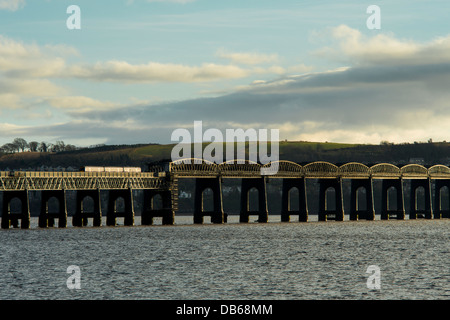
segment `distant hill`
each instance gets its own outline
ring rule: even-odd
[[[397,164],[404,164],[412,162],[426,165],[441,164],[450,164],[450,143],[443,142],[435,143],[393,144],[386,143],[379,145],[347,144],[339,143],[324,143],[296,141],[282,141],[279,145],[280,159],[301,163],[317,161],[327,161],[337,164],[349,162],[361,162],[367,164],[386,162]],[[174,144],[161,145],[157,144],[141,145],[102,146],[55,153],[33,152],[24,152],[0,155],[0,170],[12,169],[34,170],[47,167],[57,168],[57,167],[78,169],[79,167],[87,165],[102,166],[139,166],[145,169],[147,163],[170,158]],[[204,147],[209,144],[205,142]]]

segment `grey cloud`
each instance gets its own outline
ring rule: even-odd
[[[340,110],[346,113],[358,110],[357,105],[384,109],[394,103],[403,102],[398,105],[397,109],[422,108],[420,104],[404,105],[405,101],[411,103],[417,100],[416,92],[410,90],[420,88],[425,93],[446,94],[446,86],[436,87],[432,85],[434,78],[449,79],[450,71],[450,64],[444,65],[356,68],[351,68],[340,72],[312,74],[304,77],[292,78],[290,82],[276,86],[255,86],[247,90],[213,98],[205,98],[148,106],[139,106],[110,111],[89,112],[78,116],[94,119],[103,119],[107,120],[129,118],[157,123],[184,122],[201,118],[208,121],[237,122],[242,121],[255,122],[271,120],[282,121],[294,117],[310,116],[321,111],[330,111],[335,115]],[[295,111],[308,111],[308,114],[295,114]],[[289,110],[291,114],[285,115],[284,110]]]
[[[65,139],[97,137],[111,143],[169,142],[172,131],[179,127],[191,128],[195,120],[203,120],[205,129],[210,126],[223,130],[227,128],[280,128],[280,138],[285,139],[310,139],[349,142],[365,142],[377,143],[381,140],[389,140],[398,142],[429,139],[447,139],[447,128],[450,124],[450,94],[448,87],[450,80],[450,61],[448,57],[449,37],[423,45],[403,42],[382,35],[367,40],[357,31],[342,26],[336,29],[335,37],[342,39],[338,57],[348,62],[352,66],[333,71],[281,77],[270,81],[260,81],[222,96],[150,105],[133,105],[120,107],[83,110],[66,110],[73,120],[67,124],[28,128],[30,135],[40,135],[53,136]],[[132,71],[137,68],[144,75],[153,74],[153,69],[148,65],[141,69],[136,66],[118,62],[114,64],[99,64],[96,70],[79,70],[79,77],[121,78],[135,73],[124,72],[119,66]],[[209,68],[187,68],[191,75],[187,81],[197,77],[213,80],[217,77],[209,72]],[[170,78],[178,79],[179,65],[161,65],[161,70],[169,71]],[[219,68],[220,77],[239,74],[233,70]]]
[[[156,105],[126,107],[119,109],[73,114],[80,121],[58,126],[51,126],[45,129],[51,133],[69,136],[90,137],[106,137],[110,143],[158,142],[169,143],[172,130],[181,127],[190,128],[195,120],[203,120],[205,128],[212,127],[221,129],[239,127],[266,128],[288,124],[294,127],[292,132],[281,132],[281,138],[292,139],[303,134],[310,135],[321,132],[346,131],[346,134],[365,132],[376,137],[391,134],[400,135],[405,131],[405,136],[397,139],[410,140],[406,130],[412,130],[416,125],[419,129],[442,136],[449,124],[450,112],[448,105],[450,94],[445,83],[450,83],[450,64],[436,65],[367,67],[356,67],[334,72],[312,74],[301,77],[280,78],[271,82],[250,87],[244,90],[218,97],[197,99]],[[436,121],[442,124],[442,133],[436,132]],[[114,126],[109,124],[115,122]]]

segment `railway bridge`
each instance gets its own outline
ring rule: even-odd
[[[177,194],[176,186],[172,183],[170,178],[163,172],[158,173],[148,172],[107,172],[103,171],[83,172],[30,172],[17,171],[13,172],[0,172],[0,187],[3,197],[1,228],[7,229],[13,226],[17,227],[20,221],[21,228],[30,228],[30,212],[29,191],[41,191],[41,204],[39,218],[39,227],[45,228],[54,226],[55,220],[58,220],[58,227],[65,228],[67,224],[67,212],[66,191],[72,190],[76,192],[76,209],[72,219],[72,225],[77,227],[86,226],[89,218],[93,218],[93,226],[102,226],[102,212],[100,196],[100,192],[105,189],[108,193],[108,208],[106,214],[106,224],[110,226],[116,225],[116,218],[123,217],[125,225],[134,225],[134,213],[133,190],[143,190],[147,192],[151,190],[158,190],[173,195]],[[13,213],[11,209],[11,203],[13,199],[19,199],[22,210],[18,213]],[[49,212],[48,204],[51,198],[56,198],[58,202],[58,212]],[[93,200],[93,211],[88,212],[83,206],[83,202],[88,197]],[[123,199],[125,204],[125,211],[117,212],[116,201],[119,197]]]
[[[344,220],[344,204],[343,181],[350,180],[350,203],[349,214],[350,220],[375,220],[375,200],[373,190],[373,180],[381,180],[381,219],[406,219],[404,180],[410,180],[410,219],[424,218],[429,219],[450,218],[449,204],[444,205],[441,191],[446,187],[450,190],[450,168],[440,164],[429,167],[413,164],[399,167],[389,163],[381,163],[370,166],[354,162],[338,165],[321,161],[302,165],[288,161],[278,161],[263,165],[247,160],[232,160],[218,164],[202,159],[191,159],[151,164],[146,172],[0,172],[0,190],[3,195],[1,228],[7,229],[20,223],[21,228],[29,228],[30,220],[29,191],[41,191],[42,197],[38,226],[42,228],[54,226],[54,221],[58,219],[58,227],[67,227],[67,219],[66,190],[76,190],[76,211],[72,218],[72,225],[78,227],[87,226],[87,218],[93,218],[93,226],[102,226],[102,216],[100,190],[108,191],[108,206],[106,214],[106,225],[111,226],[116,225],[116,217],[124,217],[124,225],[134,225],[134,209],[133,190],[144,190],[141,220],[142,225],[152,225],[155,217],[162,217],[162,223],[168,225],[173,224],[178,207],[179,179],[195,178],[194,207],[194,223],[202,224],[205,216],[210,216],[212,223],[227,223],[227,216],[223,208],[222,185],[224,179],[241,179],[240,210],[240,222],[247,223],[250,215],[258,215],[258,222],[268,222],[267,182],[274,179],[282,179],[281,222],[291,222],[291,216],[298,216],[298,221],[308,222],[308,189],[306,181],[314,178],[319,184],[319,204],[318,217],[319,221],[335,220],[340,221]],[[205,212],[203,195],[206,188],[213,191],[213,210]],[[253,212],[249,208],[249,192],[253,189],[258,190],[258,210]],[[290,190],[298,189],[298,210],[291,210]],[[417,191],[421,187],[425,194],[425,205],[423,210],[417,207]],[[94,200],[94,212],[86,212],[83,208],[83,200],[88,196]],[[57,213],[48,213],[48,201],[55,197],[60,205]],[[15,197],[21,201],[21,213],[12,213],[10,204]],[[119,197],[124,199],[125,207],[124,211],[116,212],[116,201]],[[391,189],[396,193],[395,209],[390,205],[388,195]],[[358,194],[361,190],[365,190],[365,209],[360,204]],[[157,209],[153,203],[157,194],[162,198],[162,208]],[[327,193],[330,189],[334,190],[335,195],[333,205],[327,198]]]
[[[196,183],[194,205],[194,223],[203,223],[203,216],[211,216],[211,221],[220,223],[226,220],[223,210],[221,183],[224,179],[241,178],[240,222],[248,222],[249,215],[258,215],[258,222],[268,222],[268,212],[266,183],[273,179],[282,179],[281,221],[286,222],[290,221],[291,216],[298,216],[299,221],[308,221],[307,179],[316,179],[319,185],[319,206],[318,217],[319,221],[334,220],[342,221],[344,217],[344,199],[342,184],[344,180],[349,180],[351,185],[349,215],[351,220],[365,219],[372,221],[375,217],[373,186],[373,180],[381,180],[382,184],[381,211],[381,219],[405,219],[405,194],[403,185],[405,180],[411,180],[409,219],[415,219],[421,217],[429,219],[449,217],[449,210],[443,210],[442,195],[441,191],[445,187],[450,188],[450,168],[443,165],[435,165],[428,168],[415,164],[410,164],[400,167],[386,163],[380,163],[369,167],[361,163],[352,162],[338,166],[332,163],[320,161],[302,165],[288,161],[279,161],[263,165],[247,160],[233,160],[219,164],[212,163],[201,159],[182,159],[171,163],[167,169],[176,179],[187,178],[195,178]],[[214,207],[213,211],[207,213],[203,209],[203,192],[206,188],[213,191]],[[249,191],[254,188],[258,191],[258,212],[249,211]],[[295,188],[299,191],[298,210],[293,211],[290,207],[290,191]],[[421,187],[425,192],[425,209],[419,210],[417,204],[417,191]],[[397,203],[391,208],[388,195],[391,188],[395,191]],[[358,193],[361,189],[365,189],[365,209],[361,209]],[[334,204],[328,203],[327,192],[330,188],[335,191]],[[162,172],[162,168],[156,166],[151,169],[155,172]],[[432,189],[435,193],[433,198]]]

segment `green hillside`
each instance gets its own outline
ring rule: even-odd
[[[279,145],[279,159],[302,163],[316,161],[328,161],[336,164],[355,161],[369,164],[381,162],[388,162],[397,164],[418,161],[429,165],[439,163],[448,165],[450,157],[450,144],[445,142],[439,143],[429,143],[366,145],[337,143],[326,143],[295,141],[281,141]],[[147,163],[171,158],[171,152],[174,145],[147,144],[149,145],[136,145],[104,146],[61,152],[19,152],[12,154],[0,154],[0,170],[13,169],[34,170],[43,166],[52,167],[71,167],[77,169],[81,166],[88,165],[111,166],[141,166],[144,170]],[[226,149],[223,147],[223,155],[226,156]],[[205,143],[202,147],[206,147],[209,143]]]

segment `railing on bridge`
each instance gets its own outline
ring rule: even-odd
[[[370,178],[372,173],[370,168],[367,166],[363,164],[355,162],[351,162],[343,165],[339,167],[339,175],[343,177],[347,177],[353,179]]]
[[[261,173],[261,165],[255,162],[248,160],[242,160],[236,159],[238,160],[230,160],[218,165],[218,169],[221,176],[226,177],[232,178],[247,177],[258,177]]]
[[[181,159],[176,161],[171,162],[169,166],[169,171],[173,174],[178,176],[187,177],[205,176],[216,177],[218,174],[217,165],[209,161],[203,159],[193,158],[189,158],[185,159]]]
[[[446,166],[442,165],[434,165],[428,169],[428,173],[431,179],[450,179],[450,168]]]
[[[406,165],[401,168],[400,169],[401,176],[404,178],[417,179],[425,179],[429,177],[428,170],[428,169],[423,166],[416,164],[408,164],[410,165]]]
[[[304,171],[304,176],[307,178],[331,178],[338,177],[339,175],[339,167],[335,165],[328,162],[324,162],[320,161],[321,162],[313,162],[308,164],[303,167]]]
[[[381,163],[375,165],[371,167],[370,168],[372,178],[392,179],[399,178],[401,177],[401,173],[400,168],[392,164],[386,163]]]
[[[289,161],[282,160],[278,161],[271,162],[263,166],[263,168],[265,171],[266,175],[274,177],[287,178],[300,178],[304,176],[303,167],[299,164]]]
[[[239,178],[263,176],[270,178],[332,178],[355,179],[365,179],[369,178],[378,179],[397,179],[401,178],[410,179],[450,179],[450,168],[443,165],[436,165],[427,169],[426,167],[416,164],[410,164],[399,167],[389,163],[381,163],[370,166],[356,162],[351,162],[338,166],[328,162],[322,161],[312,162],[302,166],[294,162],[282,160],[272,162],[264,165],[248,160],[231,160],[218,164],[200,159],[192,159],[188,158],[171,162],[166,171],[173,175],[181,177],[215,177],[219,176],[231,178]],[[164,171],[163,167],[154,166],[151,170],[155,172]]]
[[[92,172],[36,172],[20,171],[6,172],[4,171],[0,173],[0,191],[11,190],[67,190],[114,189],[147,189],[166,188],[167,184],[165,172]]]

